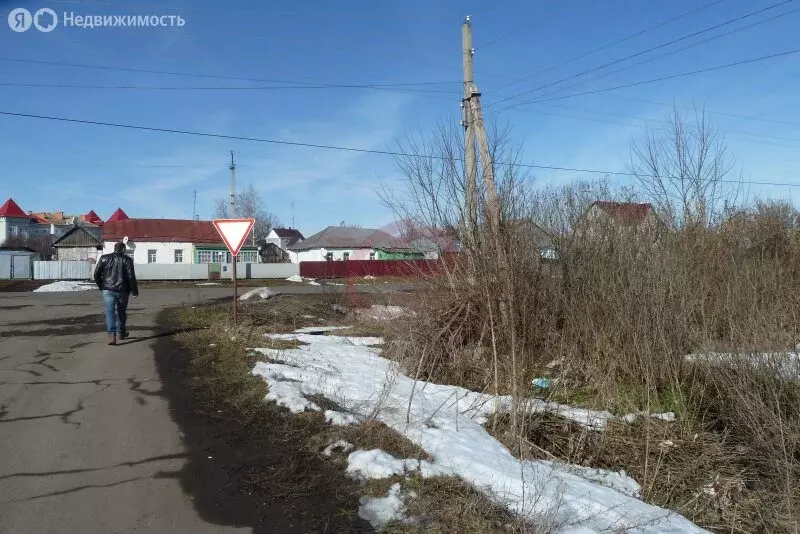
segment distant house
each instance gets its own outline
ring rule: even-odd
[[[139,264],[146,263],[172,264],[181,263],[192,264],[215,263],[230,263],[231,256],[216,229],[211,221],[164,219],[144,219],[128,218],[122,210],[118,210],[103,226],[103,253],[111,253],[116,242],[126,242],[128,254]],[[244,246],[237,258],[239,262],[259,263],[258,248],[251,246]]]
[[[62,211],[56,212],[34,212],[29,214],[42,224],[48,226],[48,233],[56,240],[60,238],[75,227],[80,226],[85,228],[87,232],[96,237],[98,240],[102,238],[102,231],[101,227],[103,222],[93,210],[84,215],[70,215],[66,214]]]
[[[94,233],[88,228],[84,226],[74,226],[52,244],[57,253],[55,259],[59,261],[80,260],[96,261],[103,250],[103,245],[102,240],[97,238]]]
[[[265,240],[269,243],[273,243],[283,250],[284,252],[304,239],[303,235],[299,230],[292,228],[273,228],[267,236]]]
[[[586,215],[587,220],[595,224],[610,222],[617,226],[634,227],[650,227],[655,228],[659,222],[652,205],[648,203],[635,203],[604,201],[595,201],[588,209]]]
[[[32,238],[45,236],[49,234],[49,227],[44,223],[31,214],[26,214],[21,208],[13,199],[9,198],[0,208],[0,246],[8,241],[18,241],[22,242]]]
[[[405,259],[424,259],[424,253],[380,230],[330,226],[289,248],[293,262],[312,261],[377,260]]]

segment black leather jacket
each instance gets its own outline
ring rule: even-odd
[[[94,279],[99,289],[128,293],[138,296],[138,287],[134,267],[133,260],[129,257],[123,254],[112,253],[103,255],[98,262],[94,275]]]

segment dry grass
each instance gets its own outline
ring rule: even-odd
[[[277,465],[254,462],[240,484],[242,492],[269,493],[268,500],[291,506],[314,495],[322,495],[330,485],[335,485],[341,521],[355,521],[357,496],[385,496],[393,483],[402,483],[406,497],[407,515],[416,519],[414,524],[398,523],[390,525],[387,530],[391,532],[548,532],[528,525],[527,529],[503,507],[493,503],[466,483],[457,479],[445,478],[395,477],[358,484],[344,475],[347,454],[337,450],[329,458],[321,453],[329,444],[342,439],[363,450],[380,449],[398,458],[431,459],[422,449],[381,422],[370,420],[360,424],[341,427],[326,424],[320,412],[293,414],[263,400],[268,388],[263,380],[253,377],[249,372],[262,355],[246,351],[245,347],[256,344],[282,350],[297,348],[297,342],[263,339],[262,331],[286,331],[319,321],[303,321],[302,314],[325,319],[331,324],[352,324],[355,329],[346,331],[348,335],[397,335],[401,322],[363,321],[352,313],[342,314],[332,310],[332,305],[340,302],[339,297],[317,295],[276,298],[246,306],[242,314],[242,325],[234,337],[226,324],[227,307],[223,305],[176,310],[174,320],[178,325],[205,328],[201,333],[181,334],[178,339],[191,353],[192,384],[198,393],[197,410],[210,415],[229,417],[239,422],[242,430],[239,439],[284,448]],[[338,406],[330,400],[315,395],[312,400],[324,409],[339,410]]]

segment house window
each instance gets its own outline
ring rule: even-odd
[[[370,252],[369,256],[369,260],[375,260],[375,252],[373,251],[374,252]]]
[[[247,251],[241,251],[237,257],[237,261],[241,263],[241,262],[252,263],[258,263],[258,252],[249,250]]]
[[[198,251],[198,263],[204,263],[202,264],[211,263],[212,261],[212,252],[207,250],[200,250],[202,251]]]
[[[328,261],[333,261],[334,257],[334,256],[333,252],[328,252],[325,256],[325,260]]]
[[[349,260],[350,253],[348,252],[344,252],[343,255],[343,260],[347,261],[348,260]]]
[[[174,262],[177,263],[183,263],[183,249],[179,249],[174,251]]]
[[[153,249],[149,249],[148,252],[148,263],[156,263],[157,261],[157,250]]]

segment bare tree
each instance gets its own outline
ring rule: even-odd
[[[729,157],[723,134],[709,123],[703,110],[695,109],[692,115],[681,113],[676,107],[667,118],[665,128],[661,130],[648,129],[642,137],[633,141],[628,165],[630,172],[634,175],[643,195],[653,203],[663,221],[673,228],[702,225],[709,226],[718,221],[721,215],[738,193],[735,181],[731,177],[734,164],[733,158]]]
[[[244,190],[236,194],[235,203],[236,217],[254,218],[256,222],[254,228],[254,239],[259,240],[264,239],[272,229],[280,224],[277,216],[265,209],[263,200],[261,196],[251,183]],[[220,198],[215,201],[215,218],[228,218],[232,217],[229,198]]]

